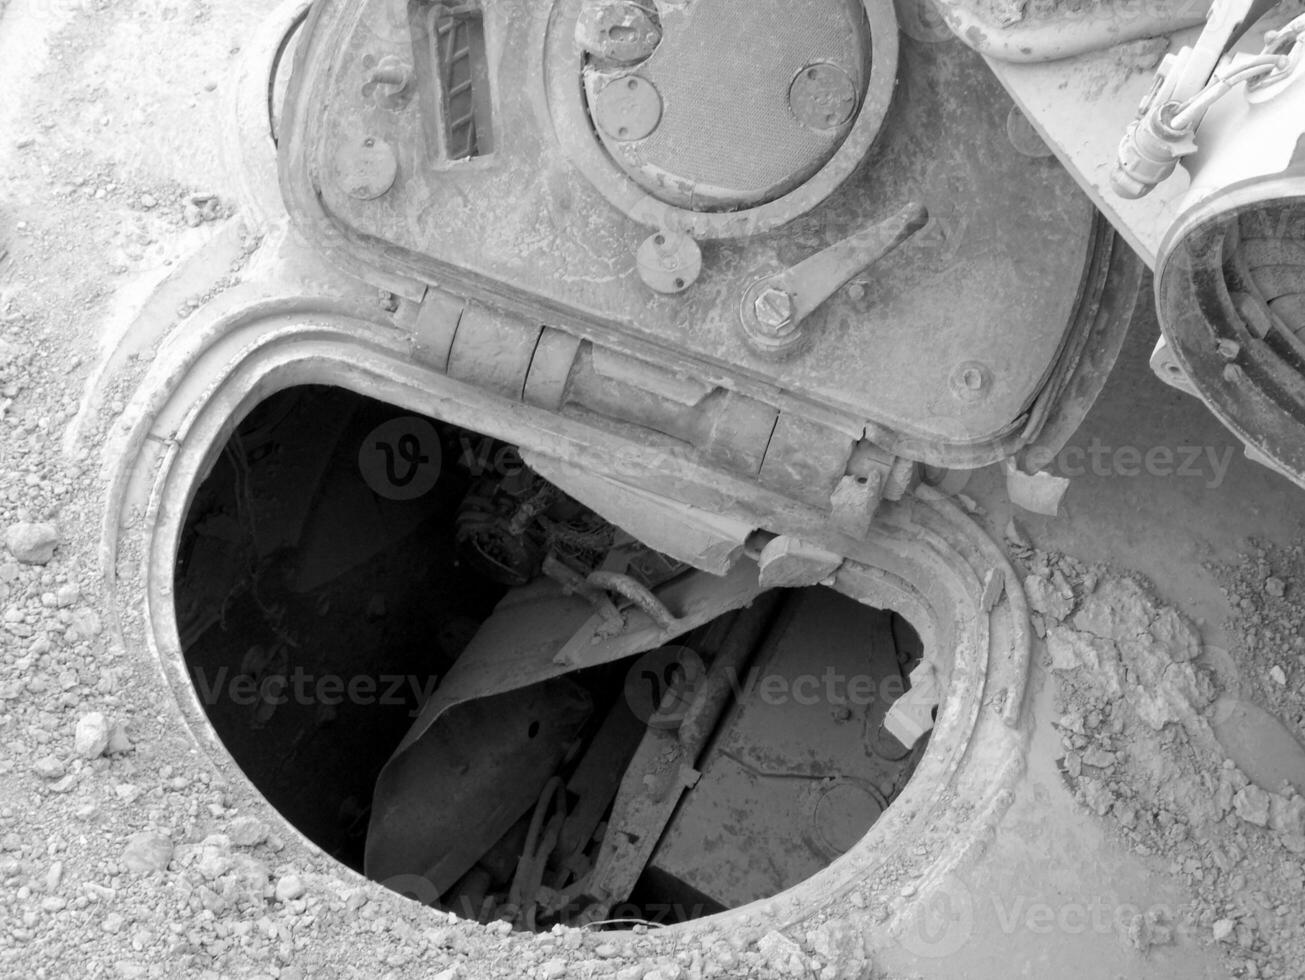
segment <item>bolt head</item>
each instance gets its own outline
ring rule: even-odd
[[[778,332],[792,324],[794,313],[793,298],[789,293],[776,287],[767,287],[758,294],[754,302],[754,313],[758,322],[762,326]]]
[[[983,364],[976,361],[968,361],[960,364],[951,372],[950,383],[953,396],[962,401],[973,401],[985,396],[991,382],[991,371]]]

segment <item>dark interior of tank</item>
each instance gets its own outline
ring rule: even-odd
[[[907,749],[884,729],[883,718],[923,655],[920,638],[906,620],[822,587],[771,591],[652,648],[513,688],[509,681],[441,706],[442,682],[466,651],[463,673],[507,655],[492,638],[523,631],[522,602],[622,623],[698,572],[643,545],[534,474],[512,446],[339,388],[304,385],[270,396],[240,424],[193,495],[176,561],[175,615],[187,665],[210,722],[237,763],[278,812],[328,854],[419,900],[477,919],[541,931],[559,922],[609,927],[688,920],[781,892],[815,873],[857,842],[903,789],[928,738]],[[415,824],[377,814],[420,814]],[[404,866],[390,854],[426,855]]]

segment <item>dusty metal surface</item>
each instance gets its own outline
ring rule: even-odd
[[[729,386],[771,403],[840,416],[849,427],[873,421],[886,441],[903,432],[944,447],[989,445],[1010,434],[1050,373],[1063,333],[1078,301],[1091,233],[1090,206],[1060,169],[1018,153],[1005,133],[1009,106],[980,58],[959,45],[902,44],[892,102],[874,145],[862,145],[863,165],[818,207],[777,234],[704,242],[702,273],[689,289],[668,295],[652,292],[640,277],[635,254],[653,227],[614,212],[589,175],[598,168],[619,172],[567,100],[580,98],[570,7],[564,3],[533,17],[492,4],[485,7],[487,44],[518,55],[497,61],[496,133],[509,134],[490,155],[460,162],[443,160],[424,134],[421,98],[396,113],[360,99],[359,59],[408,52],[413,43],[405,25],[391,24],[379,3],[347,10],[326,3],[316,12],[299,59],[301,82],[290,97],[283,143],[284,186],[297,220],[327,252],[362,269],[378,266],[503,304],[524,316],[654,359],[680,373],[726,379]],[[867,227],[913,198],[934,215],[930,225],[807,318],[813,343],[778,369],[750,349],[737,321],[740,296],[752,278],[796,263]],[[370,135],[395,147],[399,177],[385,196],[362,203],[342,190],[331,163],[337,145]],[[951,380],[960,366],[973,362],[988,372],[980,390],[958,399]],[[708,217],[755,229],[750,211]],[[662,206],[638,214],[680,219]]]
[[[778,893],[816,872],[859,840],[895,797],[913,768],[905,748],[880,732],[885,709],[906,689],[889,615],[823,589],[794,594],[742,684],[746,694],[732,706],[704,759],[696,765],[701,772],[651,856],[651,865],[729,908]]]
[[[1114,2],[1107,0],[1089,3],[1046,2],[1031,4],[1024,0],[905,0],[900,6],[925,8],[911,17],[918,26],[929,26],[935,17],[941,16],[952,31],[974,49],[995,60],[1017,63],[1052,62],[1100,51],[1121,43],[1159,37],[1203,22],[1207,4],[1173,0],[1142,0],[1138,2]]]
[[[1300,202],[1301,176],[1289,174],[1279,181],[1243,184],[1192,209],[1176,229],[1157,280],[1156,298],[1169,352],[1210,410],[1261,460],[1299,484],[1305,483],[1305,345],[1301,337],[1301,295],[1305,290],[1305,206]]]
[[[1147,197],[1131,200],[1118,197],[1111,188],[1110,176],[1116,162],[1119,140],[1153,82],[1153,71],[1165,53],[1195,38],[1196,30],[1085,53],[1048,63],[1016,63],[994,58],[987,59],[991,70],[1060,161],[1148,267],[1154,268],[1161,239],[1175,218],[1189,182],[1183,170]]]

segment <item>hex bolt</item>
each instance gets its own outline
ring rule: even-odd
[[[786,291],[773,287],[767,287],[760,292],[754,302],[753,306],[758,324],[774,335],[785,333],[793,324],[794,306],[792,296]]]

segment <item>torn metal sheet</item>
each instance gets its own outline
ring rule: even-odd
[[[374,880],[426,878],[440,895],[449,889],[532,807],[570,744],[578,737],[594,706],[586,691],[563,677],[546,683],[465,703],[456,710],[442,714],[413,748],[390,759],[376,785],[365,857],[365,873]]]
[[[1026,474],[1018,469],[1013,459],[1008,459],[1006,463],[1006,482],[1009,499],[1017,506],[1031,512],[1053,517],[1058,516],[1060,503],[1071,482],[1068,478],[1054,476],[1045,472]]]
[[[844,557],[788,536],[780,536],[768,542],[762,550],[758,560],[761,582],[768,587],[787,588],[817,585],[832,576],[843,563]]]
[[[398,875],[423,875],[443,892],[471,867],[477,857],[524,813],[559,760],[541,758],[529,750],[535,739],[507,722],[546,710],[538,700],[546,690],[565,702],[570,684],[560,675],[653,649],[727,612],[751,604],[762,592],[755,564],[745,560],[727,577],[692,572],[656,590],[657,598],[677,615],[668,627],[660,625],[636,605],[623,609],[624,630],[611,636],[611,623],[583,599],[566,595],[560,585],[545,578],[508,593],[444,679],[380,774],[377,782],[366,850],[366,874],[379,880]],[[458,804],[446,813],[475,814],[485,830],[469,847],[442,817],[450,799]],[[556,721],[562,729],[577,718],[566,711]],[[508,738],[522,750],[518,754],[495,740]],[[468,730],[489,745],[465,742]],[[567,731],[559,731],[546,744],[564,742]],[[504,785],[522,789],[498,798]],[[440,801],[432,801],[432,786]],[[471,724],[480,717],[486,725]]]

